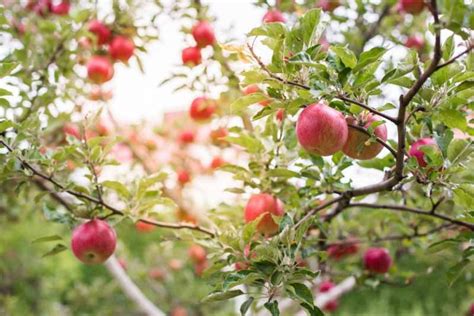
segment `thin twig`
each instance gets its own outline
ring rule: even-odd
[[[357,130],[371,137],[375,137],[376,141],[386,148],[387,149],[388,149],[393,156],[396,157],[396,150],[394,149],[383,140],[380,138],[369,133],[368,130],[361,126],[356,125],[352,124],[348,124],[349,127]]]
[[[339,95],[335,97],[343,101],[357,105],[367,110],[392,122],[396,124],[397,123],[397,119],[381,112],[361,102],[348,98],[343,95]]]

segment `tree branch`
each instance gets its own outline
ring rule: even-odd
[[[464,55],[468,53],[474,48],[474,44],[471,43],[468,47],[468,48],[456,55],[454,57],[447,61],[443,63],[438,65],[435,70],[436,71],[451,64]]]
[[[375,137],[376,141],[386,148],[387,149],[388,149],[393,156],[396,157],[396,152],[393,148],[380,138],[376,136]],[[371,137],[374,137],[374,135],[370,134],[364,127],[352,124],[348,124],[349,127],[357,130]]]
[[[348,98],[343,95],[339,95],[335,97],[343,101],[357,105],[367,110],[392,122],[396,124],[397,123],[397,119],[383,113],[361,102]]]

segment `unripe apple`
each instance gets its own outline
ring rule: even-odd
[[[413,35],[408,37],[405,43],[405,46],[408,48],[418,50],[418,51],[423,49],[425,43],[423,37],[417,35]]]
[[[324,281],[319,285],[319,292],[322,293],[328,292],[333,288],[335,287],[335,284],[332,282],[328,280]],[[322,307],[323,309],[324,310],[328,312],[332,312],[336,310],[338,306],[339,305],[337,300],[332,300],[328,302]]]
[[[425,0],[399,0],[399,9],[402,11],[416,15],[422,12],[425,6]]]
[[[285,23],[286,21],[285,17],[283,16],[282,12],[276,9],[271,9],[264,15],[262,21],[265,23],[269,23],[280,22]]]
[[[113,65],[107,57],[101,56],[94,56],[87,62],[87,70],[89,79],[95,83],[100,84],[104,83],[108,81],[113,78],[114,72]]]
[[[121,62],[127,63],[131,56],[133,55],[135,47],[134,42],[130,38],[123,36],[115,36],[112,40],[109,46],[109,53],[113,59],[123,61]]]
[[[67,0],[63,0],[63,1],[57,4],[53,4],[51,7],[51,13],[55,14],[56,15],[66,15],[69,13],[70,7],[70,2]]]
[[[354,254],[358,252],[359,247],[356,240],[354,240],[348,239],[345,243],[341,244],[337,244],[331,245],[327,248],[328,257],[337,261],[347,256]]]
[[[392,259],[390,255],[388,250],[384,248],[370,248],[365,252],[363,259],[365,268],[371,272],[381,274],[388,272],[392,264]]]
[[[182,186],[190,181],[190,176],[187,170],[182,170],[178,172],[177,177],[178,181]]]
[[[195,135],[194,130],[183,130],[179,135],[179,141],[184,144],[188,144],[194,142],[195,138]]]
[[[283,121],[285,113],[284,109],[280,109],[276,112],[276,116],[275,114],[277,120],[281,122]]]
[[[216,110],[217,106],[216,102],[213,100],[211,100],[206,97],[198,97],[193,100],[193,101],[190,108],[190,116],[193,120],[200,121],[204,121],[209,120]]]
[[[383,149],[383,145],[375,141],[369,141],[370,136],[356,129],[349,126],[347,140],[343,147],[343,153],[348,156],[354,159],[365,160],[371,159],[377,156],[379,152]],[[359,120],[353,117],[348,117],[346,120],[348,124],[360,126],[367,129],[375,122],[380,121],[380,118],[371,114],[359,116]],[[387,129],[385,124],[380,124],[374,130],[374,134],[383,141],[387,141]]]
[[[317,4],[316,3],[316,7],[320,8],[324,11],[327,12],[331,12],[335,10],[339,5],[340,7],[340,1],[338,0],[319,0]]]
[[[206,251],[202,246],[195,244],[193,244],[188,250],[188,254],[191,260],[195,262],[195,263],[199,263],[205,261],[206,261],[206,257],[207,255]]]
[[[421,149],[420,147],[425,146],[432,146],[436,148],[438,148],[436,141],[432,138],[421,138],[412,144],[409,150],[409,156],[412,157],[416,158],[417,162],[420,167],[426,167],[428,163],[425,159],[425,154]]]
[[[154,231],[156,228],[156,226],[145,222],[140,220],[135,224],[135,226],[137,231],[142,233],[146,233]]]
[[[164,270],[159,267],[155,267],[151,269],[150,269],[148,273],[148,276],[152,279],[156,280],[160,280],[160,281],[164,279],[165,275],[166,274]]]
[[[175,306],[170,313],[170,316],[188,316],[188,313],[186,308],[179,306]]]
[[[93,219],[76,227],[72,233],[71,248],[75,256],[81,261],[87,264],[98,264],[105,261],[114,253],[116,246],[116,234],[113,228],[105,221],[97,219]]]
[[[184,65],[193,66],[200,64],[202,59],[201,55],[201,51],[199,47],[188,47],[182,50],[182,61]]]
[[[217,156],[212,159],[210,166],[211,169],[217,169],[222,166],[225,162],[221,157]]]
[[[198,47],[204,47],[209,45],[213,45],[215,42],[215,36],[214,31],[211,25],[206,21],[201,21],[192,27],[192,35],[197,44]]]
[[[261,217],[261,218],[256,228],[258,232],[268,236],[277,233],[279,228],[278,224],[273,220],[272,216],[283,216],[284,212],[283,205],[281,201],[277,198],[267,193],[261,193],[252,195],[247,204],[244,210],[244,214],[245,222],[248,223],[257,219]]]
[[[89,32],[90,32],[96,35],[98,44],[101,45],[108,43],[110,41],[111,33],[110,29],[104,24],[101,22],[97,20],[92,20],[89,24],[89,29],[88,27]]]
[[[303,110],[298,118],[296,129],[297,139],[301,146],[307,151],[311,153],[323,156],[331,155],[342,149],[348,138],[348,127],[343,114],[322,103],[316,103],[308,106]]]

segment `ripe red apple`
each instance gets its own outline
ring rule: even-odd
[[[418,50],[418,51],[423,49],[425,43],[423,37],[417,35],[413,35],[408,37],[405,43],[405,46],[408,48]]]
[[[166,274],[164,270],[159,267],[155,267],[151,269],[150,269],[148,273],[148,275],[151,279],[158,280],[163,280]]]
[[[279,10],[275,9],[271,9],[264,15],[262,20],[263,20],[264,23],[269,23],[280,22],[285,23],[286,21],[285,17],[283,15]]]
[[[317,7],[322,9],[323,11],[330,12],[334,11],[339,5],[340,7],[340,1],[338,0],[319,0],[316,6]]]
[[[399,9],[402,11],[416,15],[422,12],[425,6],[425,0],[399,0]]]
[[[199,47],[188,47],[182,50],[182,60],[183,64],[190,66],[195,66],[201,63],[202,58],[201,56],[201,52]]]
[[[438,148],[436,141],[432,138],[421,138],[412,144],[409,150],[409,156],[412,157],[416,158],[417,161],[420,167],[426,167],[428,163],[425,159],[425,154],[421,149],[420,147],[425,146],[432,146],[436,148]]]
[[[186,308],[179,306],[177,306],[173,308],[170,313],[170,316],[188,316],[188,313]]]
[[[104,83],[108,81],[113,78],[114,72],[113,65],[107,57],[101,56],[94,56],[87,62],[87,70],[89,79],[95,83],[100,84]]]
[[[195,262],[195,263],[199,263],[205,261],[206,261],[207,253],[205,249],[201,246],[196,244],[193,244],[188,250],[188,254],[191,260]]]
[[[281,122],[283,121],[285,113],[284,109],[280,109],[276,112],[276,116],[275,114],[277,120]]]
[[[188,172],[189,171],[184,170],[180,170],[177,175],[178,182],[182,185],[183,185],[189,182],[190,180],[190,176]]]
[[[106,25],[101,22],[97,20],[92,20],[89,24],[89,29],[88,27],[89,32],[90,32],[96,35],[97,39],[97,43],[100,45],[107,44],[110,40],[111,35],[111,31]]]
[[[349,126],[347,140],[343,147],[343,153],[348,156],[354,159],[366,160],[371,159],[377,156],[379,152],[383,149],[383,145],[375,141],[371,142],[367,144],[370,138],[368,135],[356,129]],[[357,119],[353,117],[348,117],[346,120],[348,124],[360,126],[367,129],[375,122],[380,121],[380,118],[370,113],[366,115],[362,115]],[[387,129],[385,124],[377,126],[374,130],[374,134],[383,141],[387,141]]]
[[[192,27],[192,35],[197,44],[198,47],[204,47],[209,45],[213,45],[215,42],[215,36],[214,31],[211,25],[206,21],[201,21]]]
[[[222,166],[225,162],[221,157],[217,156],[212,159],[210,166],[211,169],[217,169]]]
[[[153,225],[140,220],[141,221],[136,222],[135,226],[137,231],[142,233],[146,233],[154,231],[156,228],[157,227]]]
[[[332,282],[328,280],[324,281],[319,285],[319,292],[322,293],[328,292],[333,288],[335,287],[335,284]],[[332,312],[336,310],[338,306],[339,305],[337,300],[332,300],[328,302],[323,306],[323,309],[328,312]]]
[[[215,101],[211,100],[206,97],[198,97],[193,100],[193,101],[190,108],[190,116],[193,120],[200,121],[205,121],[211,118],[211,117],[214,113],[216,111],[217,105]]]
[[[304,149],[311,153],[323,156],[331,155],[342,149],[348,138],[348,127],[343,114],[320,102],[307,106],[301,113],[297,121],[296,130],[298,141]]]
[[[105,221],[97,219],[93,219],[76,227],[72,234],[71,247],[74,254],[79,260],[87,264],[97,264],[105,261],[114,253],[116,246],[116,234],[113,228]]]
[[[52,13],[56,15],[66,15],[69,13],[70,7],[71,6],[69,1],[68,0],[64,0],[59,3],[55,4],[52,4],[51,9],[51,13]]]
[[[346,243],[341,244],[337,244],[331,245],[327,248],[327,252],[329,257],[337,261],[347,256],[354,254],[358,252],[359,247],[356,240],[354,240],[348,239]]]
[[[134,53],[135,46],[133,41],[129,38],[124,36],[115,36],[110,43],[109,48],[109,53],[113,59],[122,61],[122,62],[126,63]]]
[[[392,264],[392,259],[390,255],[388,250],[384,248],[370,248],[365,252],[363,260],[365,268],[371,272],[381,274],[387,273]]]
[[[255,220],[260,217],[261,217],[260,221],[257,225],[257,231],[268,236],[268,235],[272,235],[278,232],[279,227],[277,223],[273,220],[272,216],[283,216],[284,213],[283,204],[279,199],[267,193],[261,193],[252,195],[247,204],[244,210],[244,214],[245,222],[248,223]]]
[[[471,305],[467,314],[467,316],[474,316],[474,303],[472,304]]]
[[[194,142],[195,138],[195,135],[194,130],[183,130],[179,135],[179,140],[181,143],[188,144]]]

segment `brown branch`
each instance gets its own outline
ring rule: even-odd
[[[331,205],[336,203],[344,199],[344,197],[342,196],[340,196],[320,205],[315,208],[311,210],[302,218],[295,224],[295,228],[297,228],[299,226],[309,218],[315,214]]]
[[[367,110],[392,122],[396,124],[397,123],[397,119],[381,112],[361,102],[348,98],[343,95],[339,95],[335,97],[343,101],[357,105]]]
[[[51,183],[61,191],[65,192],[77,198],[88,201],[101,206],[111,211],[115,215],[119,215],[123,216],[125,215],[123,211],[116,208],[101,200],[89,195],[68,189],[51,176],[45,174],[34,167],[28,162],[17,156],[16,157],[24,168],[30,170],[34,176],[47,181]],[[177,229],[187,229],[201,232],[206,234],[211,237],[215,237],[215,232],[197,225],[182,223],[169,223],[145,219],[140,219],[140,221],[162,228]],[[0,139],[0,143],[13,155],[14,151],[7,143]],[[66,207],[66,204],[70,205],[63,199],[55,199]]]
[[[387,149],[388,149],[393,156],[396,157],[396,150],[394,149],[384,141],[380,138],[376,136],[369,133],[368,130],[361,126],[356,125],[352,124],[348,124],[349,127],[357,130],[371,137],[375,137],[376,141],[386,148]]]
[[[382,23],[383,19],[389,15],[391,7],[390,5],[385,5],[382,10],[377,21],[371,25],[368,31],[364,34],[360,49],[363,50],[367,42],[371,39],[376,35],[379,28]]]
[[[451,64],[464,55],[468,53],[474,48],[474,44],[471,43],[468,48],[456,55],[454,57],[447,61],[443,63],[438,65],[435,70],[436,71]]]
[[[345,206],[348,208],[360,207],[364,208],[377,209],[384,209],[403,212],[411,213],[423,216],[431,217],[439,219],[444,221],[449,222],[455,225],[462,226],[468,228],[474,232],[474,224],[467,223],[441,214],[435,213],[431,211],[426,211],[421,209],[409,207],[402,205],[391,205],[381,204],[359,203],[352,203]]]

